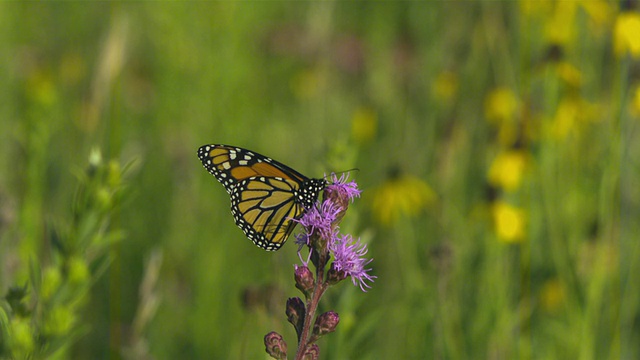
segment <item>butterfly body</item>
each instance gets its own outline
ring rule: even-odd
[[[250,240],[263,249],[271,251],[279,249],[293,230],[296,224],[295,219],[299,219],[317,200],[319,194],[326,185],[325,179],[310,179],[287,166],[272,159],[246,149],[232,146],[211,144],[198,148],[198,155],[203,165],[224,187],[230,196],[232,214],[236,223]]]

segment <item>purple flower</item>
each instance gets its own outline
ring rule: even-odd
[[[317,232],[319,236],[327,239],[332,237],[332,234],[336,231],[331,227],[338,215],[343,210],[331,201],[325,200],[319,208],[315,206],[309,209],[299,220],[295,220],[305,228],[307,234],[311,234]],[[308,235],[307,235],[306,239],[300,238],[296,238],[296,242],[299,244],[308,244]]]
[[[321,205],[312,207],[299,219],[295,220],[305,228],[305,232],[296,236],[296,242],[299,246],[298,254],[302,262],[306,266],[310,260],[303,261],[300,251],[304,245],[317,249],[327,249],[319,251],[322,253],[328,250],[334,260],[332,268],[342,274],[339,278],[351,276],[353,284],[360,287],[364,291],[370,287],[369,283],[373,281],[376,277],[369,274],[370,269],[364,269],[372,260],[364,257],[368,251],[366,245],[361,243],[360,239],[354,241],[352,235],[339,235],[339,229],[338,225],[350,203],[356,197],[360,197],[360,191],[354,181],[347,183],[348,175],[344,174],[338,178],[333,172],[328,178],[330,183],[325,189],[324,200]],[[320,243],[320,248],[316,247]],[[322,240],[313,240],[318,238]]]
[[[357,183],[354,181],[347,182],[349,175],[348,173],[344,173],[338,178],[334,172],[329,175],[329,180],[330,184],[325,188],[330,192],[335,192],[341,197],[345,199],[353,201],[354,197],[359,197],[361,192],[358,188]]]
[[[369,264],[372,260],[364,257],[368,251],[366,245],[361,243],[359,238],[354,241],[352,235],[337,236],[336,234],[329,243],[329,249],[334,258],[333,267],[338,271],[343,271],[346,275],[351,276],[353,284],[360,287],[361,290],[366,292],[366,288],[372,287],[367,282],[372,282],[376,277],[369,274],[370,268],[365,270],[365,266]]]

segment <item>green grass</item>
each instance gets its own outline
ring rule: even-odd
[[[340,229],[368,241],[376,281],[366,294],[346,282],[329,290],[319,311],[336,310],[342,319],[336,331],[320,340],[321,359],[512,359],[632,359],[640,357],[640,289],[633,277],[640,269],[638,110],[632,108],[639,59],[614,53],[617,2],[587,2],[543,2],[528,13],[525,2],[98,2],[0,3],[0,13],[0,201],[0,358],[44,357],[71,358],[265,358],[263,335],[277,330],[294,349],[295,333],[283,314],[286,298],[299,295],[293,285],[293,264],[298,262],[294,244],[269,254],[251,244],[233,223],[226,192],[201,166],[195,151],[206,142],[243,146],[274,158],[312,177],[351,169],[363,192],[349,210]],[[521,150],[528,160],[519,185],[511,190],[489,181],[488,172],[499,153]],[[493,220],[496,203],[506,203],[524,213],[523,237],[504,241]],[[510,89],[518,103],[505,119],[494,119],[485,111],[488,96],[497,88]],[[387,224],[374,209],[384,188],[399,198],[381,198],[392,207],[403,199],[418,203]],[[352,131],[353,115],[364,108],[372,116],[363,123],[372,136]],[[437,196],[423,204],[409,177],[429,186]],[[91,149],[100,149],[103,157],[96,177],[88,174]],[[444,72],[452,74],[451,93],[440,93],[436,84]],[[608,6],[609,16],[599,21],[587,7]]]

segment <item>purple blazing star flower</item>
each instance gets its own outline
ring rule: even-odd
[[[364,257],[368,251],[366,245],[361,243],[360,239],[354,240],[351,235],[338,235],[338,225],[350,202],[356,197],[360,196],[356,181],[351,181],[347,183],[348,175],[344,174],[339,178],[334,174],[328,176],[330,183],[325,190],[325,198],[321,205],[311,207],[299,220],[294,220],[302,225],[306,231],[296,236],[296,242],[299,246],[298,254],[303,264],[308,265],[309,259],[303,261],[300,251],[304,245],[311,246],[309,242],[313,233],[325,240],[327,248],[334,259],[333,266],[335,270],[343,273],[347,276],[351,276],[353,284],[360,287],[364,291],[371,286],[366,282],[372,282],[376,277],[369,274],[370,269],[364,269],[372,260]]]
[[[328,178],[330,183],[326,188],[328,190],[332,192],[336,192],[340,197],[345,198],[352,201],[355,197],[359,197],[361,192],[357,187],[357,183],[354,181],[347,182],[349,175],[348,173],[344,173],[338,178],[335,173],[331,173]]]
[[[372,287],[365,282],[372,282],[376,277],[368,273],[372,268],[365,269],[365,266],[369,264],[373,259],[367,259],[364,257],[368,250],[365,244],[361,243],[360,239],[354,240],[352,236],[347,234],[343,236],[334,236],[329,244],[329,249],[334,258],[333,267],[338,271],[343,271],[346,275],[351,276],[353,284],[360,287],[362,291],[366,292],[366,288]]]
[[[330,238],[335,230],[331,227],[333,223],[342,209],[332,201],[326,199],[319,208],[315,206],[309,209],[297,222],[303,226],[308,234],[311,234],[316,231],[322,238]],[[307,234],[304,244],[308,244],[308,236]],[[296,240],[302,242],[304,239],[298,239]]]

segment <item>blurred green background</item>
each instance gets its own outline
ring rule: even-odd
[[[222,143],[246,147],[285,163],[311,177],[350,170],[363,192],[348,211],[340,229],[368,242],[376,282],[366,294],[347,281],[330,289],[320,308],[340,313],[339,329],[319,341],[322,359],[640,359],[640,287],[633,277],[640,273],[640,42],[640,20],[636,1],[575,0],[571,1],[529,1],[347,2],[242,1],[164,2],[1,2],[0,13],[0,358],[266,359],[262,337],[273,329],[284,335],[293,357],[295,333],[283,314],[286,297],[300,296],[293,285],[293,264],[300,263],[292,240],[275,254],[256,248],[233,223],[226,191],[202,168],[195,151],[205,143]]]

